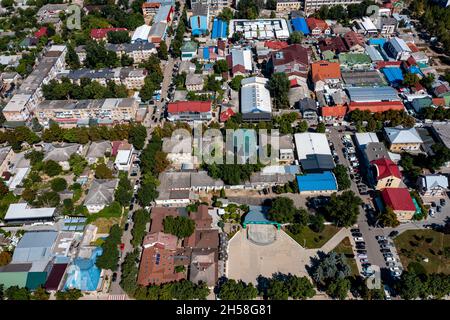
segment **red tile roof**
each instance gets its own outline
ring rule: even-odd
[[[341,37],[337,36],[338,37],[330,38],[325,38],[320,40],[319,43],[319,48],[323,51],[329,50],[334,52],[337,53],[348,52],[347,46],[345,44]]]
[[[347,111],[347,106],[331,106],[329,107],[322,107],[321,109],[321,113],[323,117],[343,117],[346,115]]]
[[[408,211],[415,212],[416,208],[414,204],[408,189],[404,188],[386,188],[381,191],[381,194],[384,202],[387,207],[391,207],[395,211]]]
[[[314,63],[311,65],[312,79],[314,83],[320,80],[333,79],[341,79],[340,63],[336,62],[330,62],[322,60]]]
[[[406,43],[409,48],[410,48],[413,53],[416,52],[420,51],[419,50],[415,44],[410,42]]]
[[[375,166],[377,170],[377,180],[383,179],[389,177],[396,177],[401,179],[402,176],[398,167],[392,160],[384,158],[380,158],[372,161],[371,164]]]
[[[382,101],[380,102],[351,102],[349,105],[349,109],[348,111],[350,112],[354,110],[363,110],[361,111],[367,110],[371,112],[382,112],[390,110],[404,110],[404,106],[402,102],[400,101]]]
[[[392,67],[392,66],[396,67],[400,67],[402,63],[402,61],[379,61],[377,64],[376,68],[379,69],[381,69],[385,67]]]
[[[227,108],[227,110],[223,111],[220,115],[220,121],[222,122],[226,122],[229,118],[235,114],[235,113],[232,108]]]
[[[326,22],[322,20],[316,18],[310,17],[312,18],[307,18],[307,24],[309,29],[312,30],[317,28],[321,30],[322,32],[328,28],[328,26]]]
[[[106,37],[108,32],[124,31],[128,31],[127,30],[126,28],[103,28],[99,29],[92,29],[90,32],[90,37],[94,39],[102,39]]]
[[[281,49],[288,47],[290,45],[285,41],[279,41],[271,40],[269,41],[265,41],[264,46],[270,49],[278,50]]]
[[[159,8],[161,4],[162,3],[156,2],[145,2],[142,4],[142,8]]]
[[[47,29],[48,31],[47,27],[41,27],[39,30],[34,33],[34,36],[38,38],[39,38],[43,36],[47,35]]]
[[[443,98],[432,98],[432,103],[437,106],[445,106],[446,104],[445,99]]]
[[[168,113],[174,114],[178,113],[187,112],[209,112],[211,109],[211,102],[209,101],[179,101],[177,102],[173,102],[168,104]]]
[[[364,37],[360,34],[357,33],[353,31],[350,31],[345,34],[344,35],[344,41],[349,49],[356,45],[359,45],[363,46],[364,44]]]
[[[164,231],[163,230],[163,222],[164,218],[168,216],[172,216],[175,217],[179,215],[178,212],[177,208],[161,207],[154,207],[151,211],[151,222],[150,233],[155,233]]]
[[[309,62],[309,56],[308,49],[299,44],[294,44],[287,47],[272,53],[271,54],[274,65],[279,66],[277,65],[282,65],[295,62],[295,63],[299,63],[308,66]]]

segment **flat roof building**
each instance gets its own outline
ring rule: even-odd
[[[253,121],[270,120],[272,110],[271,99],[269,91],[266,86],[268,79],[260,77],[252,77],[250,78],[246,78],[241,81],[242,86],[241,91],[241,112],[245,121]]]
[[[301,164],[304,171],[311,172],[320,172],[333,169],[335,165],[326,135],[327,134],[306,132],[307,133],[298,133],[294,135],[294,137],[297,153],[297,157]]]

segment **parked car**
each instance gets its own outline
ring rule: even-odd
[[[431,206],[434,207],[436,207],[436,202],[432,201],[434,202],[431,202]]]
[[[435,212],[431,207],[429,210],[429,216],[434,217],[435,217]]]
[[[360,254],[367,254],[367,250],[363,249],[357,249],[357,253]]]
[[[399,232],[395,230],[393,231],[389,234],[389,237],[393,238],[399,234]]]
[[[352,236],[355,237],[362,237],[362,234],[360,233],[352,233]]]
[[[438,213],[442,212],[442,207],[441,206],[437,206],[436,209],[436,210]]]
[[[384,249],[379,250],[382,252],[380,253],[389,253],[392,251],[388,248]]]
[[[115,271],[112,275],[112,282],[115,282],[117,279],[117,274]]]
[[[368,259],[360,259],[360,262],[363,263],[368,263],[369,262]]]
[[[441,206],[445,206],[446,204],[446,200],[444,199],[440,199],[440,204]]]
[[[379,235],[379,236],[374,237],[377,239],[375,240],[381,241],[386,240],[386,237],[384,236]]]
[[[356,233],[360,233],[360,229],[356,228],[354,228],[350,230],[353,234],[354,231]]]
[[[395,261],[393,257],[384,257],[386,262],[394,262]]]
[[[369,257],[365,254],[358,254],[357,257],[361,259],[365,259]]]
[[[390,248],[390,245],[388,244],[384,244],[380,245],[381,250],[382,249],[386,249]]]
[[[364,241],[364,238],[360,237],[355,237],[354,240],[355,238],[355,242],[359,242]]]
[[[129,223],[126,223],[124,227],[124,230],[127,231],[129,227]]]

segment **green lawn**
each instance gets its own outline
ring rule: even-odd
[[[354,255],[350,241],[349,237],[345,237],[334,249],[334,251],[338,253],[344,253],[346,257],[349,264],[351,268],[353,276],[354,275],[359,275],[358,267],[354,258]]]
[[[308,227],[304,226],[299,234],[293,234],[286,229],[285,230],[288,234],[302,246],[308,249],[319,248],[321,247],[338,232],[341,228],[331,225],[324,225],[324,229],[321,233],[317,233],[313,231]]]
[[[394,241],[401,260],[404,267],[408,270],[408,266],[411,262],[416,265],[420,264],[427,273],[441,273],[450,274],[450,256],[448,253],[450,250],[450,236],[433,230],[408,230],[396,237]],[[426,258],[428,258],[428,262],[422,261]],[[445,251],[447,252],[447,256],[445,256]]]

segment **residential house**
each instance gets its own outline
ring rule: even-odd
[[[391,57],[397,60],[401,60],[403,61],[407,60],[410,56],[411,52],[412,52],[410,48],[409,48],[404,40],[398,37],[394,37],[385,43],[384,49]]]
[[[448,181],[448,177],[440,174],[430,174],[424,175],[419,176],[417,183],[418,188],[422,196],[427,197],[445,197],[449,186]]]
[[[114,201],[114,194],[118,184],[119,180],[117,179],[94,179],[85,198],[84,203],[89,213],[96,213],[108,206]]]
[[[312,17],[310,17],[306,19],[307,25],[310,31],[311,31],[311,35],[316,36],[325,35],[329,35],[331,34],[331,30],[327,23],[325,21]]]
[[[345,44],[350,52],[358,53],[362,53],[365,51],[364,44],[364,37],[360,34],[357,33],[353,31],[350,31],[345,34],[344,35],[344,40]]]
[[[384,132],[389,144],[389,150],[394,152],[411,151],[419,151],[421,146],[423,142],[419,134],[415,128],[395,128],[385,127]]]
[[[212,112],[211,108],[212,106],[211,101],[177,101],[169,103],[167,109],[168,115],[167,119],[170,121],[206,121],[212,119]]]
[[[381,195],[385,206],[391,208],[396,215],[399,222],[406,222],[412,219],[417,209],[407,188],[386,188],[381,191]]]
[[[85,157],[88,162],[89,166],[95,163],[100,159],[104,159],[107,153],[111,154],[111,149],[112,147],[110,142],[108,141],[98,141],[100,142],[93,141],[89,146],[89,148]]]
[[[240,75],[245,76],[249,74],[253,71],[252,58],[252,51],[248,48],[234,48],[230,50],[230,54],[232,56],[228,59],[231,59],[231,72],[233,76]]]
[[[317,119],[318,115],[317,111],[318,109],[316,102],[316,101],[311,98],[306,97],[298,101],[298,106],[301,113],[303,119],[309,119],[313,120]]]
[[[44,155],[43,162],[47,161],[52,160],[58,163],[64,170],[70,170],[69,160],[72,154],[80,154],[82,149],[82,145],[78,144],[60,144],[62,145],[46,143],[44,145]]]
[[[381,190],[387,188],[399,188],[402,182],[402,176],[398,167],[392,160],[385,158],[381,158],[376,160],[371,161],[372,169],[372,174],[375,181],[374,185],[376,190]]]
[[[200,74],[191,74],[191,73],[186,75],[186,79],[185,84],[187,92],[188,91],[202,91],[203,89],[204,83],[204,79],[202,75]]]
[[[299,44],[294,44],[287,47],[277,51],[272,52],[268,64],[268,68],[271,72],[276,73],[281,72],[285,73],[289,76],[293,76],[293,75],[305,78],[305,80],[308,76],[310,61],[310,57],[309,50]]]
[[[133,155],[134,151],[134,147],[126,141],[118,141],[120,142],[115,141],[112,145],[113,155],[117,156],[116,157],[114,163],[115,168],[120,171],[129,171],[131,168],[132,161],[134,160],[134,156]]]
[[[181,60],[184,61],[189,61],[197,56],[197,50],[198,46],[196,42],[192,41],[187,41],[186,43],[185,41],[181,48]]]
[[[320,91],[324,90],[326,86],[329,87],[336,87],[336,85],[340,83],[341,77],[340,64],[326,61],[321,61],[315,62],[311,64],[311,69],[312,81],[314,84],[314,91]]]

